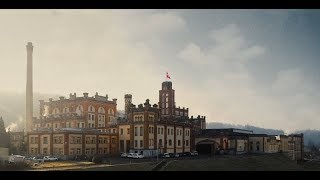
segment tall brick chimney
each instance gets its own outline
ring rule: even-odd
[[[26,46],[27,52],[27,75],[26,94],[26,131],[29,132],[32,130],[33,109],[33,78],[32,67],[33,55],[32,57],[33,51],[33,46],[31,42],[28,42]]]

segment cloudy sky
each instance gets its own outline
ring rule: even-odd
[[[318,70],[320,63],[318,59],[320,55],[320,10],[314,10],[0,10],[1,67],[0,72],[0,92],[24,93],[26,84],[26,45],[30,40],[34,45],[34,93],[40,93],[65,95],[75,91],[79,97],[83,92],[87,92],[92,96],[97,92],[102,95],[108,94],[110,98],[118,98],[118,109],[124,109],[124,94],[132,93],[134,105],[142,103],[148,98],[152,104],[158,102],[158,93],[167,70],[171,76],[176,95],[176,105],[189,107],[191,115],[206,115],[208,121],[253,125],[268,128],[282,129],[286,131],[301,129],[320,129],[320,74]],[[5,108],[0,101],[0,114]]]

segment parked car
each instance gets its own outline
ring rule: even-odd
[[[121,153],[121,158],[124,158],[128,156],[128,154],[126,153]]]
[[[51,156],[44,156],[43,159],[45,161],[57,161],[58,159],[58,158]]]
[[[19,163],[24,161],[25,157],[26,156],[16,155],[12,155],[8,157],[8,162],[11,163]]]
[[[178,158],[176,157],[180,157],[181,156],[177,153],[175,153],[174,156],[174,157]]]
[[[143,155],[139,153],[133,153],[133,157],[131,158],[140,159],[144,158],[144,155]]]
[[[164,158],[170,158],[170,157],[169,153],[165,153],[161,156]]]
[[[198,156],[198,152],[196,151],[192,151],[191,154],[191,156]]]
[[[133,158],[133,157],[135,153],[130,153],[126,156],[129,158]]]
[[[170,158],[174,158],[175,157],[175,153],[169,153]]]

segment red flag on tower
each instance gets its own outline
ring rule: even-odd
[[[167,71],[166,73],[166,77],[167,79],[171,79]]]

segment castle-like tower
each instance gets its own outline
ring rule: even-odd
[[[162,88],[163,89],[159,90],[159,106],[161,110],[161,112],[160,112],[162,117],[167,117],[171,118],[174,116],[175,102],[175,91],[176,90],[172,89],[172,82],[170,81],[166,81],[162,83]]]
[[[33,59],[32,55],[33,51],[33,46],[31,42],[28,42],[27,46],[26,44],[27,54],[27,75],[26,94],[26,131],[29,132],[32,130],[33,109],[33,82],[32,63]]]
[[[132,103],[132,95],[130,94],[125,94],[124,98],[125,100],[125,115],[128,117],[130,106]]]

